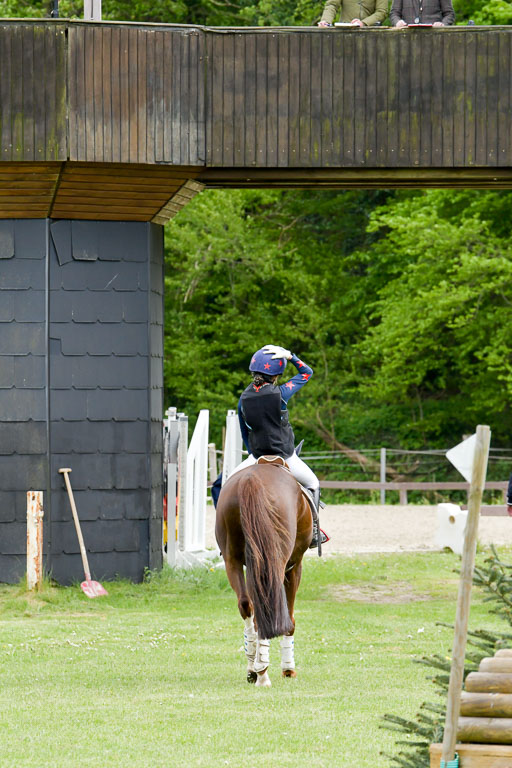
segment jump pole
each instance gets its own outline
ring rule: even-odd
[[[462,557],[455,626],[445,725],[441,758],[441,768],[456,768],[459,764],[455,751],[457,728],[460,710],[460,701],[463,678],[471,593],[477,541],[478,525],[482,496],[485,483],[491,432],[489,426],[479,425],[476,431],[476,443],[473,461],[468,503],[468,511]]]

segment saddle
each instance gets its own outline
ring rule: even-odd
[[[261,455],[256,462],[258,464],[268,464],[286,471],[291,475],[291,471],[286,461],[282,456],[276,455]],[[303,495],[309,504],[314,521],[318,519],[317,513],[312,496],[309,490],[296,481]]]

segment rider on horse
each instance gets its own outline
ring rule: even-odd
[[[288,350],[278,346],[267,345],[253,355],[249,368],[253,376],[253,380],[241,395],[238,406],[238,410],[241,432],[244,444],[249,449],[249,456],[233,471],[236,472],[255,463],[261,455],[277,455],[284,458],[292,474],[298,482],[310,491],[317,513],[320,501],[319,479],[295,451],[295,439],[293,430],[289,422],[287,404],[291,397],[308,382],[313,374],[313,370]],[[284,371],[288,360],[294,365],[298,373],[282,386],[277,384],[278,378]],[[314,514],[313,529],[313,537],[310,547],[318,547],[318,517]],[[322,531],[322,541],[327,540]]]

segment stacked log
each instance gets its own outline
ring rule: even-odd
[[[504,649],[497,652],[494,657],[482,659],[477,672],[473,672],[468,675],[465,682],[465,689],[461,695],[460,715],[458,724],[456,749],[459,755],[460,768],[512,768],[512,649]],[[442,748],[442,744],[432,744],[430,748],[431,768],[439,768]]]
[[[465,690],[461,695],[461,706],[457,737],[461,743],[500,744],[512,745],[512,650],[499,650],[494,657],[482,659],[478,672],[473,672],[468,675],[465,682]]]

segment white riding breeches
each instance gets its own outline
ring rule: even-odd
[[[291,456],[284,458],[289,467],[292,474],[301,485],[314,491],[319,487],[319,480],[313,472],[303,460],[294,452]],[[256,463],[256,459],[251,453],[247,458],[234,469],[230,476],[243,469]]]

